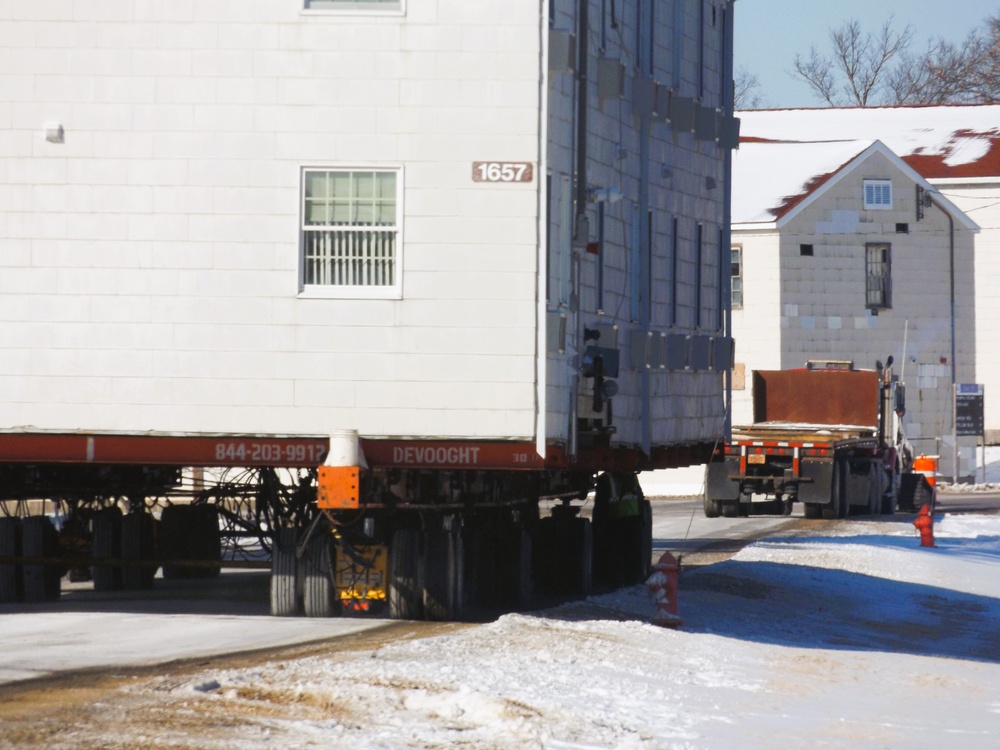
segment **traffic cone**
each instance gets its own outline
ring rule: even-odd
[[[678,615],[678,606],[679,576],[680,567],[679,562],[671,553],[665,552],[660,558],[646,582],[656,613],[651,620],[652,623],[664,627],[678,627],[682,622]]]
[[[921,508],[918,515],[912,524],[920,531],[921,539],[921,546],[926,547],[936,547],[933,532],[933,516],[931,512],[931,507],[929,503],[925,503]]]

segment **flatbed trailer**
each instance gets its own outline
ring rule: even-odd
[[[535,591],[557,595],[589,593],[593,586],[631,584],[645,577],[651,558],[651,517],[634,477],[640,469],[685,465],[709,457],[708,444],[658,451],[649,457],[634,449],[584,448],[573,458],[555,444],[542,459],[528,442],[360,439],[351,430],[328,436],[75,433],[7,430],[0,435],[0,602],[43,601],[59,597],[59,579],[66,574],[92,579],[97,590],[150,588],[158,569],[165,578],[213,576],[223,567],[271,567],[271,611],[278,616],[375,612],[394,618],[459,619],[474,606],[514,609],[528,605]],[[348,453],[356,458],[349,467],[325,466],[344,439],[357,442]],[[325,470],[346,469],[356,481],[346,488],[323,482]],[[580,504],[600,485],[614,488],[600,492],[591,517],[582,517]],[[625,497],[638,510],[621,519],[607,507]]]

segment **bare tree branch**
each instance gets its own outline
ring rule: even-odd
[[[796,75],[812,87],[815,93],[832,106],[851,105],[868,106],[887,84],[887,70],[890,63],[905,53],[913,36],[913,29],[908,25],[899,33],[893,29],[893,16],[889,16],[877,35],[863,33],[859,21],[852,19],[830,33],[833,54],[832,58],[821,56],[813,46],[807,59],[796,55],[794,62]]]
[[[770,106],[761,90],[761,85],[757,77],[745,66],[741,66],[735,71],[734,90],[734,109],[743,110],[763,109]]]

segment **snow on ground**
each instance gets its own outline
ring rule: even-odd
[[[473,749],[536,748],[548,750],[819,747],[824,748],[1000,748],[1000,515],[945,516],[936,523],[937,548],[922,548],[909,517],[840,523],[832,533],[780,534],[748,547],[726,562],[684,572],[681,578],[681,630],[663,629],[642,621],[652,611],[642,586],[535,614],[512,614],[485,625],[462,626],[437,637],[397,641],[363,650],[231,670],[208,670],[183,678],[156,678],[126,687],[131,716],[156,716],[140,730],[121,720],[100,741],[123,747],[138,741],[194,747],[301,748],[349,747],[353,750],[460,747]],[[625,614],[621,621],[606,615],[613,610]]]

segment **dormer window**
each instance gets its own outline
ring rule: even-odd
[[[872,179],[863,181],[863,205],[864,209],[885,210],[892,208],[892,185],[891,180],[879,180]]]

